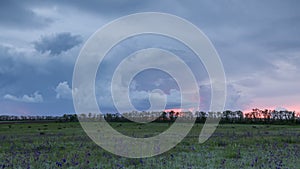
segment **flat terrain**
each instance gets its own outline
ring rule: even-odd
[[[278,125],[249,125],[227,124],[219,125],[217,130],[209,140],[203,144],[198,144],[198,137],[203,124],[196,124],[187,137],[179,144],[169,151],[160,155],[154,157],[141,159],[132,159],[116,156],[104,150],[95,144],[84,132],[79,123],[74,122],[62,123],[48,122],[50,123],[30,123],[10,124],[6,123],[0,124],[0,168],[89,168],[178,168],[182,169],[195,168],[263,168],[292,168],[296,169],[300,168],[300,126]],[[140,137],[145,137],[158,134],[169,127],[169,123],[150,123],[145,125],[132,123],[110,123],[115,129],[127,135],[134,135]]]

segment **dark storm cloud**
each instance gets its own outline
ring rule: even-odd
[[[0,45],[0,83],[0,89],[4,89],[8,90],[8,88],[15,80],[15,75],[16,77],[15,70],[17,66],[10,54],[9,51],[10,49],[11,48]],[[0,96],[4,94],[5,91],[1,90],[0,91]]]
[[[82,42],[82,40],[81,36],[77,35],[71,35],[71,33],[65,32],[64,33],[60,33],[47,36],[42,36],[40,40],[33,43],[36,50],[42,53],[48,52],[49,51],[51,55],[57,55],[74,47]]]
[[[40,16],[35,13],[31,8],[30,10],[30,6],[21,1],[7,0],[4,0],[0,1],[0,27],[5,27],[21,29],[27,28],[34,29],[44,27],[50,24],[53,20],[49,18]]]
[[[9,52],[10,48],[5,46],[0,45],[0,75],[6,74],[5,73],[13,70],[14,68],[14,64],[13,60],[8,56],[10,55]]]

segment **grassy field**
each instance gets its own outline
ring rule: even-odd
[[[198,137],[203,124],[196,124],[187,137],[179,144],[174,148],[167,152],[157,156],[149,158],[137,159],[131,159],[117,156],[105,151],[94,143],[83,131],[79,123],[74,122],[70,123],[31,123],[9,124],[0,124],[0,168],[84,168],[160,168],[178,168],[182,169],[195,168],[263,168],[292,168],[296,169],[300,168],[300,126],[268,125],[236,125],[229,124],[219,125],[218,129],[208,141],[203,144],[198,144]],[[111,125],[119,131],[127,135],[146,136],[160,133],[170,126],[166,123],[150,123],[145,125],[130,123],[112,123]]]

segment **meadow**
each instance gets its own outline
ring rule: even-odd
[[[141,168],[166,168],[185,169],[208,168],[229,168],[233,169],[238,168],[247,168],[296,169],[300,168],[300,125],[265,125],[243,124],[220,124],[211,138],[203,144],[198,144],[198,137],[203,124],[196,124],[185,139],[175,147],[169,151],[155,157],[135,159],[126,158],[114,155],[104,150],[93,142],[85,133],[78,122],[49,122],[45,123],[6,123],[0,124],[0,168],[84,168],[115,168],[113,169],[126,168],[132,169]],[[150,123],[146,124],[126,123],[114,122],[110,124],[117,130],[127,135],[134,135],[142,137],[160,133],[169,127],[169,123]]]

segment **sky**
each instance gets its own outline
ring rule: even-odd
[[[2,0],[0,6],[0,114],[17,115],[61,115],[65,113],[75,113],[72,98],[72,80],[74,65],[81,49],[90,36],[97,30],[106,24],[120,17],[139,12],[161,12],[176,15],[187,20],[195,25],[205,33],[216,49],[223,64],[226,77],[227,93],[225,109],[249,111],[253,108],[286,109],[300,112],[300,11],[300,2],[296,0],[248,0],[244,1],[234,0],[216,1],[218,0],[191,1],[167,0],[163,1],[157,0],[146,1],[134,0],[118,0],[67,1],[63,0],[45,1],[26,0],[28,1]],[[110,92],[111,77],[118,64],[126,57],[137,50],[152,47],[164,49],[182,57],[195,73],[196,79],[198,83],[201,101],[200,108],[205,111],[209,109],[211,94],[211,84],[205,69],[200,61],[194,61],[195,55],[191,50],[176,40],[156,35],[145,35],[130,38],[115,46],[107,55],[99,67],[96,80],[96,95],[101,112],[115,112]],[[147,110],[149,106],[149,92],[157,88],[164,92],[167,98],[166,109],[177,109],[180,105],[180,91],[176,82],[170,75],[164,72],[152,69],[141,72],[135,76],[130,84],[130,99],[137,110]]]

